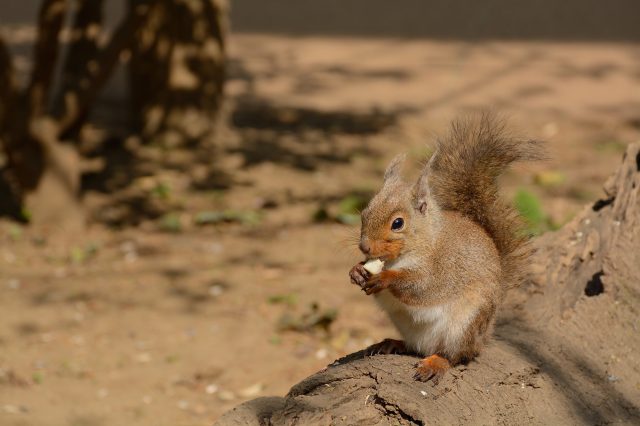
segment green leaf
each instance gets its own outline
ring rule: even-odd
[[[182,224],[179,215],[175,213],[166,213],[161,219],[159,225],[161,230],[169,232],[178,233],[182,231]]]
[[[355,225],[359,223],[360,221],[360,215],[356,214],[345,213],[341,213],[337,215],[336,220],[341,223],[348,225]]]
[[[285,304],[290,306],[294,306],[297,302],[297,295],[293,293],[289,293],[287,294],[280,294],[271,296],[267,299],[270,304]]]
[[[566,175],[560,172],[556,171],[542,171],[544,172],[537,173],[534,177],[534,182],[538,185],[545,188],[551,188],[559,186],[566,181]]]
[[[159,181],[151,191],[151,194],[159,199],[168,200],[171,194],[171,189],[169,185],[165,183]]]
[[[352,194],[345,197],[340,201],[339,206],[339,214],[352,214],[359,215],[360,211],[366,207],[367,201],[363,196],[356,194]]]
[[[546,230],[548,220],[546,215],[543,211],[539,200],[536,195],[524,189],[519,189],[515,196],[514,203],[517,210],[527,223],[529,227],[529,231],[534,234],[539,234]]]
[[[223,211],[206,211],[200,212],[195,216],[194,221],[196,225],[203,225],[223,223],[230,223],[234,222],[249,225],[255,225],[259,224],[262,218],[259,212],[251,210],[227,210]]]

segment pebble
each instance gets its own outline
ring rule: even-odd
[[[218,243],[210,243],[206,249],[210,254],[218,254],[222,252],[224,248],[224,247],[222,244]]]
[[[328,350],[324,348],[320,348],[315,354],[316,358],[319,359],[323,359],[327,357],[328,355]]]
[[[261,383],[257,383],[255,384],[250,386],[240,391],[239,393],[242,397],[246,397],[246,398],[255,396],[259,394],[264,388],[264,385]]]
[[[20,406],[9,404],[7,404],[3,406],[3,411],[9,414],[16,414],[27,413],[28,409],[24,406],[20,405]]]
[[[205,391],[208,394],[213,394],[217,392],[218,392],[219,389],[217,385],[213,384],[210,384],[206,386]]]
[[[219,285],[213,285],[209,288],[209,292],[208,290],[210,296],[215,297],[219,296],[223,293],[224,289],[223,286]]]

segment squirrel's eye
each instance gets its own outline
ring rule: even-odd
[[[404,220],[401,218],[396,218],[393,222],[391,226],[391,229],[395,231],[398,231],[402,229],[404,225]]]

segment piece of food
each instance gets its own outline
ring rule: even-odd
[[[365,270],[374,275],[378,274],[382,271],[384,266],[384,262],[379,259],[374,259],[366,262],[363,266]]]

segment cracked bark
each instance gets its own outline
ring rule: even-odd
[[[219,425],[273,424],[300,425],[333,424],[569,424],[640,423],[640,372],[637,368],[640,349],[638,309],[640,301],[640,142],[628,147],[622,164],[605,185],[606,198],[586,207],[574,220],[558,232],[546,234],[536,242],[536,251],[529,280],[509,295],[501,312],[493,341],[478,358],[467,365],[456,366],[436,387],[412,380],[416,358],[403,355],[382,355],[366,357],[360,352],[349,355],[295,385],[285,397],[259,398],[240,405],[227,413],[218,421]],[[602,288],[589,297],[586,289],[597,274]]]

